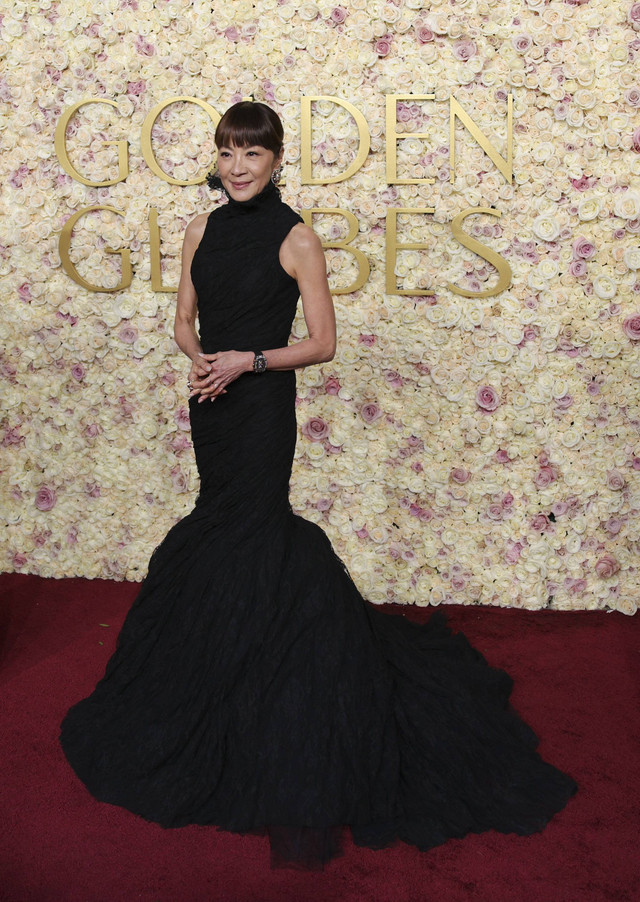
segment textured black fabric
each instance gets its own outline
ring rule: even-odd
[[[167,827],[198,823],[236,831],[270,833],[273,863],[317,868],[340,850],[340,826],[350,825],[355,842],[378,849],[399,838],[424,850],[467,833],[491,829],[522,834],[540,830],[576,790],[572,780],[537,757],[535,735],[508,706],[511,678],[487,664],[461,634],[452,635],[437,613],[424,627],[383,613],[363,601],[323,531],[290,511],[288,487],[295,442],[295,376],[291,371],[241,376],[215,403],[191,401],[192,432],[202,487],[193,512],[172,529],[152,556],[148,576],[126,620],[105,675],[91,696],[72,708],[63,722],[61,742],[70,763],[96,798],[119,805]],[[247,204],[231,202],[212,213],[192,265],[204,350],[265,349],[286,345],[298,297],[297,285],[278,263],[279,246],[299,218],[271,186]]]

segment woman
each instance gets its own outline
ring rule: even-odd
[[[321,528],[292,514],[287,495],[296,437],[294,368],[332,359],[335,347],[335,324],[320,243],[292,209],[283,204],[272,180],[282,158],[282,127],[276,114],[263,104],[242,102],[225,113],[216,132],[219,178],[229,203],[191,222],[186,232],[175,329],[176,341],[192,361],[189,376],[191,426],[202,489],[192,513],[174,527],[151,558],[148,576],[126,620],[105,675],[91,696],[72,708],[63,723],[62,744],[72,766],[97,798],[117,804],[163,825],[214,824],[229,830],[270,832],[273,863],[319,867],[338,851],[341,826],[350,825],[355,842],[377,848],[399,838],[426,849],[452,838],[489,829],[526,834],[539,830],[576,790],[573,781],[536,756],[536,737],[507,705],[512,681],[503,672],[491,669],[460,633],[453,637],[437,615],[424,627],[365,605]],[[299,294],[308,328],[308,340],[287,344]]]

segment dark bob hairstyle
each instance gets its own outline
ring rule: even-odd
[[[279,117],[272,109],[263,103],[251,101],[241,101],[229,108],[222,117],[215,132],[215,143],[218,149],[222,147],[242,147],[260,146],[272,151],[277,158],[283,146],[283,127]]]
[[[283,128],[280,118],[271,108],[261,102],[241,101],[230,107],[222,116],[216,130],[214,140],[218,149],[225,147],[246,147],[261,146],[273,152],[278,157],[283,145]],[[224,188],[216,169],[207,175],[207,183],[210,188],[218,190]]]

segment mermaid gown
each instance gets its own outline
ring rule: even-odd
[[[536,736],[508,705],[511,678],[488,665],[462,634],[452,635],[439,614],[422,627],[364,602],[321,528],[293,514],[287,497],[296,437],[294,372],[267,371],[264,375],[243,374],[215,403],[190,401],[192,434],[201,486],[194,510],[173,528],[153,554],[145,582],[124,623],[116,650],[93,694],[70,709],[62,725],[61,742],[70,764],[95,798],[124,807],[166,827],[203,823],[238,832],[269,832],[273,863],[317,868],[339,851],[341,827],[348,824],[356,843],[378,849],[400,838],[424,851],[453,837],[491,829],[525,835],[541,829],[576,790],[572,780],[536,755]],[[230,202],[212,212],[192,265],[203,350],[255,350],[286,346],[298,299],[298,285],[279,264],[279,246],[300,217],[284,204],[272,184],[249,202]]]

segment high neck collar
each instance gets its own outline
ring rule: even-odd
[[[249,211],[264,208],[267,204],[280,200],[280,191],[270,179],[267,184],[259,193],[248,199],[243,201],[236,200],[227,194],[228,202],[229,206],[235,210],[242,211]]]

